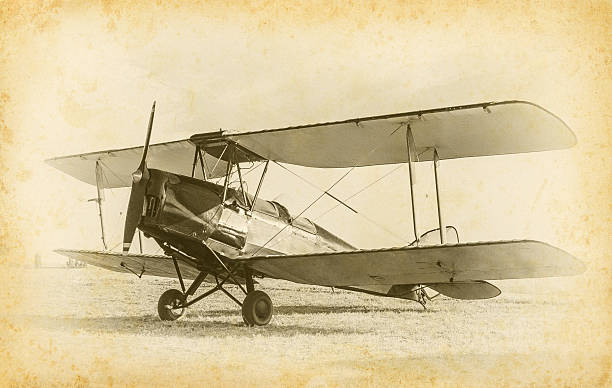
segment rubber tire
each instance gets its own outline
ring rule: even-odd
[[[168,305],[175,306],[179,304],[185,302],[185,297],[181,291],[175,289],[171,289],[164,292],[160,297],[158,303],[158,312],[159,316],[162,321],[173,321],[179,318],[184,315],[186,308],[179,310],[173,310],[167,308]]]
[[[242,314],[243,322],[244,322],[246,326],[250,327],[254,326],[254,323],[250,321],[248,317],[245,315],[244,308],[242,308]],[[244,307],[244,304],[243,305]]]
[[[242,314],[244,322],[248,326],[263,326],[269,323],[273,314],[273,305],[271,299],[265,292],[258,290],[247,293],[242,306]]]

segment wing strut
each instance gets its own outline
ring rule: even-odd
[[[446,228],[444,223],[443,218],[441,207],[439,188],[438,175],[439,156],[436,148],[434,148],[433,162],[435,183],[436,195],[437,207],[439,224],[440,232],[440,241],[442,245],[446,244]]]
[[[415,168],[414,163],[418,157],[416,153],[412,131],[410,124],[406,124],[406,140],[408,159],[410,185],[411,207],[414,233],[416,246],[419,246],[420,240],[420,236],[418,232],[417,225],[414,194],[415,174]],[[446,244],[446,228],[444,223],[441,205],[439,189],[438,169],[439,163],[439,156],[436,148],[434,146],[433,151],[433,161],[437,209],[439,225],[440,240],[441,244]]]
[[[268,159],[265,164],[264,168],[254,196],[253,199],[250,210],[253,211],[256,202],[262,185],[264,179],[268,168],[269,163]]]
[[[222,198],[222,202],[224,205],[227,198],[227,194],[230,181],[232,172],[233,165],[234,147],[235,147],[233,143],[232,144],[228,143],[228,144],[224,150],[224,153],[227,148],[231,146],[230,155],[228,159],[227,168],[225,177],[223,194]],[[221,160],[221,158],[218,159]]]
[[[204,181],[208,181],[208,179],[205,166],[205,162],[202,153],[200,145],[196,145],[192,166],[191,175],[192,178],[195,177],[196,166],[198,161],[199,160],[202,172],[202,177]]]
[[[102,202],[104,199],[104,190],[103,173],[101,165],[99,160],[96,160],[95,171],[97,194],[97,198],[91,199],[88,201],[96,202],[98,206],[99,215],[101,231],[101,238],[104,249],[106,252],[108,249],[106,241],[105,234],[103,218]]]
[[[416,245],[419,246],[419,234],[417,228],[414,194],[415,175],[414,165],[413,165],[416,152],[414,148],[414,142],[411,129],[410,124],[406,124],[406,143],[408,158],[409,175],[410,185],[411,213],[412,211],[413,228],[415,236]]]

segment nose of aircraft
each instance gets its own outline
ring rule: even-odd
[[[222,188],[217,185],[159,170],[147,168],[147,157],[155,109],[155,101],[152,107],[140,164],[132,176],[132,187],[125,220],[123,242],[123,255],[128,253],[137,227],[151,234],[161,237],[165,233],[173,233],[198,239],[202,241],[206,240],[214,230],[221,213],[220,209]]]
[[[169,174],[158,170],[150,170],[150,177],[147,183],[145,194],[145,200],[143,210],[143,216],[156,219],[165,200],[167,183],[169,179]]]
[[[214,230],[220,216],[221,199],[223,187],[191,178],[174,174],[160,170],[150,169],[150,177],[147,185],[143,210],[142,226],[154,234],[154,230],[175,233],[202,241],[207,239]]]

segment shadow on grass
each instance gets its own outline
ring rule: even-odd
[[[255,334],[278,335],[282,336],[303,335],[359,334],[360,332],[353,329],[316,327],[295,325],[278,325],[273,322],[263,327],[248,327],[243,323],[241,315],[234,310],[228,311],[223,314],[219,311],[209,314],[204,312],[199,316],[187,316],[178,321],[170,322],[163,322],[156,315],[76,318],[70,317],[22,316],[25,325],[41,329],[52,330],[71,331],[80,330],[97,334],[160,335],[186,337],[237,336],[251,337]],[[199,319],[207,316],[213,319]],[[214,319],[220,316],[228,319]]]
[[[291,306],[284,305],[280,306],[274,306],[274,315],[285,315],[289,316],[294,315],[319,314],[332,314],[355,313],[395,312],[393,313],[409,312],[416,313],[431,312],[431,310],[424,310],[420,305],[401,307],[379,307],[350,305],[346,306],[318,305],[295,305]],[[223,309],[219,310],[201,310],[201,316],[226,316],[235,312],[235,310]]]
[[[277,325],[273,319],[271,323],[264,327],[249,328],[244,325],[239,308],[230,309],[202,310],[189,310],[182,319],[172,322],[162,322],[157,315],[97,317],[52,317],[41,315],[29,315],[21,316],[25,325],[47,330],[82,330],[88,332],[108,334],[153,335],[171,335],[185,337],[228,336],[251,336],[255,333],[265,333],[272,336],[303,335],[321,334],[325,335],[340,334],[357,334],[362,333],[354,328],[331,327],[325,328],[314,326],[299,325],[300,317],[295,317],[296,324],[284,325]],[[319,314],[341,314],[345,313],[364,314],[380,312],[394,312],[427,313],[432,311],[423,309],[419,307],[387,307],[349,306],[314,306],[301,305],[297,306],[276,306],[274,314],[278,316],[285,316]]]

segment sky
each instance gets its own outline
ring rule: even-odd
[[[552,243],[591,263],[595,269],[610,271],[605,247],[610,243],[605,231],[610,219],[609,100],[609,34],[601,18],[606,5],[545,7],[541,3],[511,7],[492,2],[476,6],[428,7],[420,3],[359,6],[336,3],[302,6],[268,4],[236,6],[209,3],[177,6],[122,6],[112,2],[85,7],[72,4],[50,4],[36,12],[27,5],[8,6],[11,33],[3,40],[2,109],[2,144],[3,236],[6,259],[19,261],[59,247],[101,249],[96,206],[87,200],[95,197],[95,189],[43,164],[44,158],[143,144],[151,103],[157,101],[152,142],[184,139],[195,133],[219,129],[256,130],[480,102],[519,99],[537,103],[562,118],[577,135],[579,145],[569,150],[520,155],[442,161],[440,173],[441,193],[446,222],[457,227],[462,241],[532,238]],[[363,215],[358,217],[340,206],[317,222],[361,248],[405,245],[413,239],[406,166],[348,202]],[[282,198],[289,208],[301,210],[319,193],[276,166],[267,177],[261,196],[268,199]],[[425,162],[417,166],[416,202],[420,230],[437,227],[432,165]],[[111,247],[120,242],[128,190],[115,190],[106,194],[105,219]],[[382,166],[355,170],[334,189],[333,194],[344,199],[397,166]],[[327,188],[343,171],[291,167],[320,187]],[[305,215],[313,219],[335,203],[327,198]],[[395,233],[390,235],[365,217]],[[155,244],[148,242],[146,250],[155,251]]]

